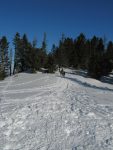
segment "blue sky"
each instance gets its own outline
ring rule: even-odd
[[[113,42],[113,0],[0,0],[0,36],[5,35],[7,36],[9,41],[11,42],[14,36],[17,31],[21,33],[19,34],[27,33],[27,34],[31,42],[35,36],[36,39],[37,37],[38,45],[39,47],[43,38],[43,33],[46,32],[47,34],[47,39],[48,49],[51,49],[51,47],[53,43],[57,44],[63,32],[65,36],[69,36],[74,38],[76,37],[82,32],[87,36],[85,37],[90,38],[94,35],[102,37],[106,36],[107,41],[108,40],[112,40]]]

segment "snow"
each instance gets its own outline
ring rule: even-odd
[[[72,74],[72,71],[68,69],[65,69],[66,73],[66,78],[60,77],[58,73],[54,74],[44,74],[39,72],[35,74],[21,73],[15,76],[9,77],[3,81],[0,82],[0,150],[112,150],[113,148],[113,85],[88,78],[76,74]]]

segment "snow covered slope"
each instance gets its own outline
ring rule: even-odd
[[[67,72],[65,78],[60,77],[58,74],[53,75],[49,74],[41,74],[43,73],[31,74],[21,73],[16,76],[10,77],[4,81],[0,83],[0,150],[113,150],[113,85],[105,84],[96,80],[85,78],[78,75],[74,75]]]

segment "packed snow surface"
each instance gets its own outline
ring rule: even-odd
[[[113,85],[105,83],[99,81],[74,74],[72,74],[71,70],[66,70],[66,77],[62,78],[58,73],[54,74],[44,74],[39,72],[35,74],[23,73],[10,77],[6,78],[5,80],[0,82],[0,150],[113,150]]]

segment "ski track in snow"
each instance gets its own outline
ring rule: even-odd
[[[14,77],[9,77],[8,81],[0,82],[3,88],[0,92],[1,97],[0,106],[0,150],[113,150],[113,105],[101,105],[96,103],[91,95],[89,95],[88,90],[84,86],[70,80],[69,79],[70,75],[68,74],[66,78],[56,76],[47,74],[48,75],[40,75],[38,80],[38,73],[36,81],[31,77],[28,81],[20,83],[18,78],[23,78],[23,75],[19,76],[15,79]],[[10,98],[10,94],[26,94],[26,97],[20,99],[19,97],[15,98]],[[27,87],[36,82],[41,86],[35,87],[27,88]],[[20,88],[26,84],[26,89]],[[9,89],[13,87],[19,88],[20,89]],[[32,93],[31,97],[27,94]],[[46,83],[41,85],[40,82]],[[112,93],[109,91],[108,96]],[[27,78],[27,74],[26,76],[24,78]],[[92,87],[90,90],[92,91]]]

